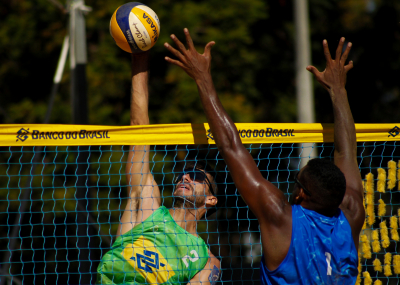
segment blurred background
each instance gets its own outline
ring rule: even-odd
[[[286,0],[272,1],[252,0],[210,1],[153,0],[144,2],[159,15],[161,23],[161,36],[151,52],[150,107],[151,123],[203,123],[205,119],[193,80],[179,69],[166,63],[164,57],[169,54],[163,46],[164,41],[171,43],[169,36],[172,32],[183,40],[183,27],[189,28],[198,50],[202,52],[205,44],[212,40],[217,41],[213,49],[212,73],[217,90],[225,107],[235,122],[296,122],[294,26],[292,1]],[[396,122],[400,120],[399,103],[400,37],[399,24],[400,2],[395,0],[309,0],[309,12],[312,64],[323,70],[325,63],[321,42],[326,38],[333,52],[341,36],[354,43],[349,58],[354,61],[354,69],[349,73],[347,87],[351,106],[356,123]],[[0,0],[0,123],[43,123],[54,76],[64,37],[67,33],[69,16],[61,7],[68,7],[63,0],[38,0],[34,1]],[[109,22],[112,14],[124,1],[90,0],[84,3],[93,8],[86,16],[87,52],[87,75],[89,124],[120,125],[129,125],[130,61],[130,55],[117,47],[109,33]],[[49,123],[71,123],[69,62],[68,60]],[[333,122],[328,94],[314,81],[316,122]]]
[[[51,148],[0,148],[0,233],[0,248],[3,262],[2,269],[6,267],[15,284],[94,284],[97,261],[110,247],[117,227],[126,184],[123,170],[127,146],[82,148],[55,147]],[[150,52],[150,120],[151,124],[168,123],[206,123],[194,81],[180,69],[165,62],[164,57],[169,55],[163,45],[172,33],[184,40],[183,27],[189,28],[197,49],[201,52],[207,42],[214,40],[212,71],[215,85],[224,107],[235,122],[298,122],[296,90],[294,2],[286,0],[272,1],[251,0],[211,1],[152,0],[143,2],[156,12],[161,22],[161,36]],[[400,37],[400,2],[392,0],[308,0],[311,63],[321,70],[326,66],[321,41],[326,38],[333,53],[341,36],[354,43],[349,59],[354,61],[354,68],[348,75],[347,87],[351,109],[356,123],[394,123],[400,121],[399,103]],[[44,123],[63,41],[68,29],[70,0],[37,0],[33,2],[18,0],[0,0],[0,124]],[[167,207],[172,203],[171,192],[172,182],[182,161],[200,158],[212,162],[220,173],[222,193],[228,195],[225,207],[208,222],[201,222],[199,232],[211,246],[213,253],[222,259],[223,274],[221,280],[229,284],[258,284],[261,250],[258,223],[236,191],[221,157],[214,146],[153,147],[152,168],[157,181],[161,184]],[[109,33],[109,21],[116,8],[126,1],[86,0],[85,4],[93,9],[86,14],[87,63],[86,67],[87,101],[87,123],[95,125],[129,125],[130,67],[131,56],[117,47]],[[265,177],[289,195],[294,174],[300,166],[296,145],[266,145],[247,145]],[[67,61],[48,122],[52,124],[73,124],[71,94],[71,70]],[[394,157],[396,145],[374,144],[370,143],[359,149],[363,154],[360,165],[363,175],[381,166]],[[325,90],[314,81],[315,122],[333,123],[330,99]],[[86,186],[77,186],[78,153],[90,164],[86,171]],[[76,213],[85,214],[87,235],[84,239],[78,233],[78,220]],[[319,144],[314,146],[321,157],[331,157],[333,145]],[[18,230],[12,250],[9,242],[15,220]],[[27,201],[22,219],[18,220],[22,201]],[[84,193],[85,205],[79,204],[76,193]],[[398,198],[397,194],[384,199],[388,205]],[[11,259],[6,259],[10,250],[14,251]],[[397,210],[397,206],[388,208],[392,212]],[[79,263],[82,258],[91,264]],[[88,246],[97,250],[84,251]],[[85,245],[77,245],[82,238]],[[398,251],[394,245],[390,252]],[[21,199],[28,192],[28,199]]]

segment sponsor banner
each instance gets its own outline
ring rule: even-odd
[[[75,125],[13,124],[0,125],[0,146],[66,146],[89,145],[165,145],[188,144],[215,144],[214,137],[208,124],[167,124],[117,127],[111,126]],[[333,142],[333,124],[270,123],[236,123],[238,134],[243,143],[298,143]],[[396,124],[356,124],[357,141],[361,142],[372,141],[395,141],[400,140],[400,123]]]

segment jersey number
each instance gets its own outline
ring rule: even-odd
[[[327,275],[332,275],[332,268],[330,264],[331,262],[331,254],[327,252],[325,252],[326,259],[327,265]]]
[[[192,257],[188,255],[184,256],[182,259],[182,260],[187,268],[189,267],[189,264],[187,260],[188,259],[192,262],[194,262],[198,260],[199,258],[198,254],[195,250],[191,250],[193,251],[190,251],[190,254],[194,255],[194,257]]]

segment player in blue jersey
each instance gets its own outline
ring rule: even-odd
[[[261,265],[261,278],[263,284],[354,284],[357,276],[358,256],[357,252],[359,236],[365,217],[363,202],[363,189],[356,158],[356,139],[354,122],[348,102],[345,86],[347,73],[353,66],[352,62],[346,65],[346,61],[351,48],[350,42],[342,53],[345,39],[341,38],[336,51],[335,59],[331,58],[326,39],[322,42],[327,63],[325,71],[320,72],[313,66],[306,67],[329,93],[332,101],[334,117],[334,141],[335,145],[334,162],[313,158],[296,176],[295,185],[290,204],[279,189],[263,178],[252,157],[243,145],[233,122],[224,109],[216,93],[210,73],[211,57],[211,48],[215,43],[208,43],[203,54],[197,53],[187,29],[185,29],[187,48],[173,34],[171,38],[179,49],[172,48],[168,43],[164,45],[177,59],[166,58],[167,61],[180,67],[195,80],[209,125],[219,150],[228,166],[236,186],[249,207],[257,217],[260,225],[263,254]]]

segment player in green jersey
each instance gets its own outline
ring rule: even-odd
[[[97,284],[215,284],[219,276],[220,270],[220,262],[210,251],[206,244],[197,233],[197,223],[205,214],[208,210],[216,206],[217,202],[216,194],[217,188],[213,177],[207,169],[199,164],[187,165],[183,172],[178,177],[174,192],[174,207],[170,210],[161,205],[161,197],[159,188],[150,171],[149,164],[149,146],[141,146],[137,145],[130,148],[126,169],[128,200],[118,228],[117,237],[110,251],[104,255],[97,269]],[[132,55],[132,74],[131,111],[131,125],[149,125],[148,106],[148,52],[138,55]]]

